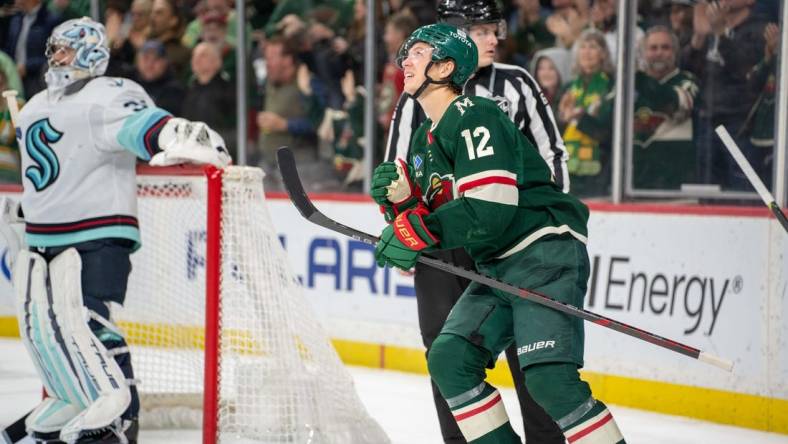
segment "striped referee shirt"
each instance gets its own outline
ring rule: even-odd
[[[556,184],[565,192],[569,192],[569,179],[566,165],[568,154],[558,129],[550,106],[533,77],[524,69],[518,66],[498,63],[479,69],[464,87],[464,95],[485,97],[494,100],[538,151],[549,167],[555,178]],[[393,161],[398,158],[407,159],[413,133],[426,119],[426,115],[416,100],[406,93],[402,93],[392,118],[385,154],[385,161]]]

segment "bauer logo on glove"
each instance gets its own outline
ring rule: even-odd
[[[424,209],[417,210],[407,210],[396,217],[392,223],[383,230],[376,248],[375,255],[378,266],[388,265],[407,270],[411,269],[416,263],[421,252],[438,244],[439,240],[428,229],[423,219],[429,212]]]

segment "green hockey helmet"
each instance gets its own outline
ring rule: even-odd
[[[461,88],[475,71],[478,63],[478,52],[475,43],[464,31],[452,25],[444,23],[438,23],[420,27],[413,32],[400,48],[397,59],[397,65],[402,69],[402,64],[412,46],[419,42],[426,43],[433,48],[431,60],[435,62],[452,59],[456,66],[449,82]]]

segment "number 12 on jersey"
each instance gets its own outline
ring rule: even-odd
[[[472,135],[470,129],[463,130],[460,134],[465,140],[467,150],[469,159],[472,160],[486,156],[494,155],[493,145],[487,145],[490,138],[490,132],[485,126],[479,126],[474,129]],[[478,144],[474,145],[474,139],[479,138]]]

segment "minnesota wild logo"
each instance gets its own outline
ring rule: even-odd
[[[453,200],[453,193],[454,179],[452,174],[440,175],[437,173],[433,173],[429,179],[429,185],[426,194],[428,204],[431,210],[435,210],[442,205]]]

